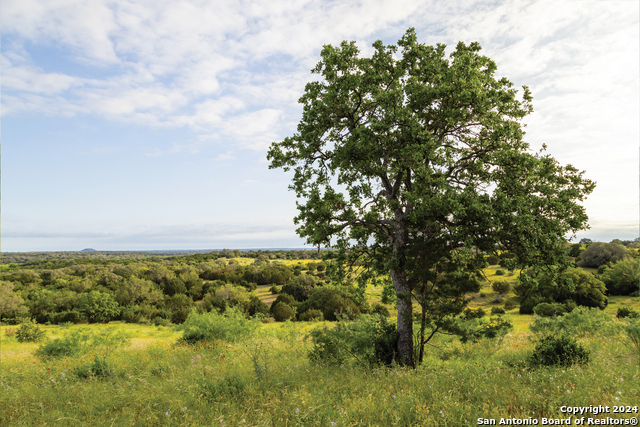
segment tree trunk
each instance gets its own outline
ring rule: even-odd
[[[411,293],[407,282],[406,273],[403,269],[391,269],[391,275],[397,295],[398,316],[397,319],[397,327],[398,341],[397,345],[398,363],[401,365],[415,367],[413,357],[413,319]]]

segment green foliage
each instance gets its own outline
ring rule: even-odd
[[[382,283],[383,287],[381,295],[381,302],[384,304],[396,304],[396,300],[397,300],[394,286],[392,281],[383,281]]]
[[[39,326],[32,320],[28,319],[21,324],[16,333],[16,337],[19,342],[38,342],[42,340],[46,335],[45,331],[41,330]]]
[[[510,310],[516,307],[516,303],[512,300],[507,300],[504,305],[504,309],[506,310]]]
[[[379,303],[375,303],[372,308],[371,312],[373,313],[371,314],[377,314],[383,317],[389,317],[390,315],[389,310],[383,305]]]
[[[580,254],[580,261],[579,265],[583,267],[596,268],[609,262],[614,263],[630,256],[627,250],[624,246],[614,243],[607,243],[597,242],[588,246],[586,250]]]
[[[92,292],[82,294],[79,299],[79,309],[88,319],[92,323],[107,323],[120,314],[120,309],[118,304],[110,294],[97,291],[90,291]]]
[[[640,360],[640,322],[637,318],[632,320],[626,325],[625,330],[628,338],[634,348],[635,352],[639,355],[639,362]]]
[[[248,385],[244,377],[236,373],[226,373],[220,377],[217,377],[213,379],[205,379],[201,386],[202,394],[209,400],[216,401],[233,398],[240,398]]]
[[[369,367],[380,364],[389,365],[393,362],[396,353],[396,332],[395,325],[385,318],[375,315],[362,315],[355,321],[338,322],[334,327],[317,328],[311,331],[310,335],[312,339],[313,347],[309,353],[309,357],[313,362],[321,364],[340,365],[353,361],[365,367]]]
[[[488,264],[491,265],[496,265],[500,262],[500,258],[498,256],[491,254],[493,255],[489,255],[486,259]]]
[[[530,359],[531,366],[567,366],[575,364],[581,364],[586,365],[589,361],[589,352],[573,338],[565,335],[558,336],[545,336],[538,342]]]
[[[57,338],[53,340],[49,340],[39,346],[35,353],[37,356],[45,358],[57,358],[73,356],[89,351],[94,351],[97,349],[113,349],[125,346],[130,342],[130,337],[121,330],[115,327],[111,327],[94,330],[87,328],[76,329],[72,333],[68,333],[61,338]]]
[[[274,319],[279,322],[283,322],[287,320],[295,320],[295,310],[291,306],[284,302],[278,302],[273,309],[272,312]]]
[[[194,311],[190,313],[186,320],[179,328],[183,333],[182,341],[189,343],[206,340],[206,341],[219,340],[232,342],[244,339],[253,335],[258,325],[257,321],[247,320],[242,312],[235,308],[229,308],[222,314],[214,312],[200,314]]]
[[[606,285],[607,289],[609,295],[630,295],[640,289],[640,258],[627,258],[619,261],[610,268],[606,269],[603,274],[602,279]]]
[[[491,312],[492,315],[500,315],[505,314],[505,310],[503,308],[497,307],[492,307]]]
[[[28,308],[25,306],[24,301],[14,290],[14,285],[12,282],[4,281],[0,281],[0,319],[7,318],[13,318],[22,316],[28,314]]]
[[[576,244],[572,244],[570,249],[569,252],[569,256],[573,257],[575,258],[579,256],[582,251],[581,248],[581,244],[579,243],[574,243]]]
[[[477,319],[482,318],[486,316],[486,312],[481,308],[479,308],[475,310],[469,309],[465,309],[462,315],[462,318],[467,320],[472,319]]]
[[[328,253],[330,275],[343,282],[358,268],[360,286],[376,276],[391,276],[398,297],[399,331],[398,351],[400,363],[413,365],[412,309],[408,299],[415,286],[436,281],[424,278],[429,270],[436,278],[442,258],[467,257],[457,267],[477,272],[485,260],[471,255],[471,247],[481,253],[494,251],[496,246],[515,255],[508,268],[519,266],[568,264],[564,235],[586,227],[587,217],[580,203],[596,186],[571,165],[563,167],[549,155],[533,154],[524,140],[520,120],[533,111],[531,92],[524,86],[522,101],[507,78],[494,79],[497,66],[490,58],[480,55],[481,45],[459,43],[447,59],[444,45],[428,46],[419,43],[414,29],[409,29],[394,47],[375,41],[371,58],[362,57],[354,42],[343,42],[337,47],[326,45],[321,52],[322,59],[312,71],[320,77],[307,84],[300,100],[303,113],[295,134],[271,145],[268,153],[269,167],[295,171],[291,187],[298,198],[297,232],[312,245],[332,246],[337,251]],[[441,281],[441,288],[452,284]]]
[[[529,327],[531,331],[537,334],[548,335],[557,335],[564,334],[572,336],[584,337],[589,335],[608,336],[614,336],[620,333],[621,329],[612,316],[603,312],[597,308],[577,307],[572,311],[562,316],[548,317],[536,317]]]
[[[550,303],[539,303],[534,309],[534,314],[544,317],[549,317],[562,315],[568,312],[567,308],[564,304],[556,303],[548,304]]]
[[[520,275],[518,283],[514,288],[514,292],[520,297],[520,314],[532,314],[535,307],[541,303],[562,303],[569,308],[575,305],[604,309],[608,303],[608,299],[605,295],[606,287],[604,283],[592,274],[578,268],[570,268],[560,274],[553,270],[541,273],[534,277],[525,273]]]
[[[495,274],[498,275],[505,275],[505,271],[501,269],[497,269]]]
[[[486,339],[492,339],[502,337],[514,328],[509,320],[498,317],[491,317],[488,322],[487,319],[475,317],[469,318],[464,316],[456,319],[450,319],[441,326],[443,330],[451,334],[457,335],[462,343],[471,342],[476,343]]]
[[[180,324],[184,322],[189,315],[191,311],[191,307],[193,306],[193,301],[187,295],[181,294],[176,294],[171,297],[165,297],[165,306],[171,313],[170,321],[175,324]]]
[[[511,285],[508,281],[504,280],[496,280],[492,282],[492,290],[500,294],[504,294],[508,293],[511,289]]]
[[[361,312],[359,306],[353,301],[356,297],[354,288],[347,286],[341,286],[325,285],[314,289],[308,299],[298,306],[298,312],[302,313],[311,309],[321,310],[325,320],[335,321],[339,315],[346,315],[350,318],[357,317]]]
[[[269,369],[269,346],[262,340],[255,340],[247,344],[244,352],[251,361],[256,378],[260,380],[264,379],[268,375]]]
[[[117,374],[116,370],[116,366],[112,359],[96,354],[92,363],[88,365],[81,366],[75,370],[75,375],[82,379],[93,377],[109,379],[115,379]]]
[[[298,315],[300,321],[320,321],[324,320],[323,314],[322,311],[315,309],[310,309]]]
[[[616,317],[620,319],[625,318],[630,318],[635,319],[640,318],[640,313],[626,307],[619,307],[617,311]]]

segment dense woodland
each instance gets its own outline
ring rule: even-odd
[[[324,251],[241,251],[224,250],[205,253],[175,254],[160,255],[156,252],[69,252],[3,254],[0,276],[0,315],[4,323],[18,323],[27,316],[42,324],[83,323],[104,323],[115,320],[133,323],[182,324],[194,307],[198,312],[225,311],[227,307],[236,307],[248,317],[257,316],[278,321],[323,319],[334,320],[342,316],[353,318],[363,313],[389,314],[388,307],[393,309],[393,293],[391,288],[382,292],[383,304],[370,305],[364,296],[364,290],[350,283],[336,283],[327,278],[327,264],[321,260]],[[640,267],[636,241],[592,242],[588,240],[566,247],[575,267],[566,270],[557,281],[538,276],[536,287],[528,287],[526,280],[518,280],[513,288],[521,314],[555,315],[569,312],[578,306],[606,308],[609,295],[638,295]],[[278,297],[269,307],[252,292],[258,287],[268,287]],[[509,253],[485,254],[486,265],[506,265]],[[496,280],[492,285],[499,291],[510,284]]]

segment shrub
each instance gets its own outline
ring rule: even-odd
[[[591,335],[613,336],[618,335],[621,331],[621,326],[617,323],[613,317],[596,308],[578,307],[576,309],[562,316],[546,317],[536,317],[529,327],[532,332],[543,335],[559,335],[564,334],[581,337]]]
[[[505,310],[503,308],[497,307],[492,307],[491,312],[492,316],[493,315],[505,314]]]
[[[511,284],[506,280],[497,280],[492,283],[492,290],[497,293],[501,294],[505,294],[510,291],[511,287]]]
[[[489,255],[486,259],[489,265],[496,265],[500,262],[500,258],[498,256],[494,255]]]
[[[303,313],[298,316],[300,321],[320,321],[324,320],[322,311],[315,309],[311,309]]]
[[[248,303],[242,307],[249,316],[254,316],[258,314],[269,315],[270,308],[267,304],[260,300],[257,296],[252,294],[250,295]]]
[[[620,307],[622,308],[618,308],[616,317],[619,318],[640,318],[640,313],[637,312],[631,309],[624,307]]]
[[[247,320],[242,312],[233,307],[228,309],[222,314],[214,312],[200,314],[193,311],[190,313],[186,320],[178,329],[184,331],[181,341],[190,343],[205,340],[209,340],[238,341],[250,336],[254,333],[258,325],[256,321]]]
[[[313,344],[309,357],[313,362],[321,364],[334,364],[341,365],[352,360],[356,363],[366,367],[374,366],[379,364],[388,365],[392,364],[394,358],[397,341],[396,325],[383,317],[375,315],[362,315],[355,321],[340,322],[334,327],[315,328],[310,334]]]
[[[371,314],[377,314],[383,317],[389,317],[390,315],[389,310],[383,305],[379,303],[376,303],[372,308],[371,312],[373,313]]]
[[[465,309],[462,315],[462,318],[466,320],[482,318],[486,315],[486,312],[481,308],[474,310],[468,308],[466,309]]]
[[[280,291],[277,285],[272,285],[269,289],[270,293],[275,295],[279,294]]]
[[[577,343],[575,339],[564,335],[558,336],[545,336],[538,342],[530,359],[530,364],[534,366],[557,366],[555,365],[567,366],[575,364],[586,364],[589,360],[589,352]]]
[[[563,304],[555,303],[548,303],[544,302],[537,305],[533,310],[536,315],[545,317],[549,317],[561,315],[565,314],[567,311]]]
[[[90,350],[94,351],[98,348],[108,348],[112,349],[126,345],[130,340],[127,334],[116,328],[109,327],[93,331],[87,328],[81,328],[70,332],[66,335],[62,337],[47,341],[39,346],[35,353],[38,357],[45,357],[56,358],[76,355]]]
[[[107,293],[102,293],[98,291],[90,291],[92,292],[82,294],[79,299],[79,310],[84,313],[91,323],[107,323],[120,314],[120,309],[118,304],[114,299],[112,295]]]
[[[29,319],[20,325],[20,327],[16,333],[16,337],[19,342],[37,342],[41,340],[45,337],[45,333],[33,320]]]
[[[275,306],[272,312],[273,316],[276,321],[281,322],[292,319],[295,320],[295,310],[291,306],[284,302],[278,302]]]
[[[498,304],[503,302],[503,297],[499,295],[495,294],[493,298],[492,303],[494,303]]]
[[[516,303],[512,300],[507,300],[504,305],[504,309],[506,310],[510,310],[516,307]]]
[[[588,246],[586,250],[580,254],[579,258],[581,259],[580,266],[587,267],[596,268],[607,263],[611,262],[615,263],[629,256],[627,249],[623,246],[615,243],[605,243],[597,242]]]
[[[501,269],[497,269],[499,270],[496,270],[495,274],[498,275],[505,275],[505,271]]]
[[[170,324],[170,321],[166,319],[159,316],[156,316],[153,320],[153,324],[156,326],[166,326]]]
[[[275,299],[271,305],[270,310],[272,314],[274,310],[278,303],[282,302],[290,306],[291,307],[297,306],[298,304],[294,297],[286,293],[280,293],[276,299]]]
[[[602,279],[606,285],[607,289],[609,295],[629,295],[639,290],[640,282],[640,258],[627,258],[618,262],[610,268],[604,271]]]

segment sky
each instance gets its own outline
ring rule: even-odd
[[[363,56],[370,56],[375,40],[394,45],[410,26],[415,28],[420,42],[430,45],[445,43],[449,53],[459,41],[481,43],[482,53],[497,62],[496,77],[507,77],[517,87],[530,86],[535,112],[526,118],[526,140],[535,151],[543,145],[562,164],[573,164],[598,185],[584,203],[591,228],[576,234],[600,242],[639,236],[640,47],[639,1],[521,0],[487,1],[460,0],[420,1],[233,0],[213,1],[3,0],[0,5],[1,133],[1,251],[142,250],[303,247],[305,242],[295,234],[296,197],[288,188],[293,174],[267,168],[266,151],[271,143],[293,135],[302,113],[298,102],[306,83],[317,78],[309,72],[319,60],[323,45],[355,40]]]

